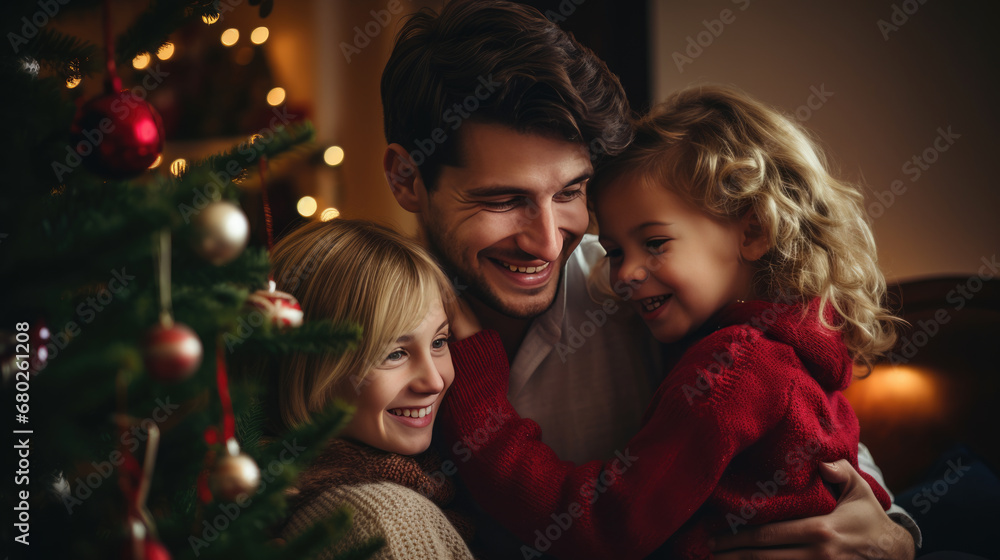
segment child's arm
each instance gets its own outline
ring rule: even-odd
[[[873,492],[872,481],[864,478],[847,460],[842,459],[830,464],[820,463],[820,473],[825,481],[842,488],[836,509],[829,514],[792,520],[775,522],[750,528],[735,534],[728,532],[716,536],[712,545],[713,557],[719,560],[760,560],[770,558],[820,559],[825,558],[878,558],[888,560],[913,560],[915,553],[915,542],[909,531],[889,518]]]
[[[445,432],[458,449],[467,446],[459,456],[459,471],[477,501],[526,543],[552,543],[544,552],[568,558],[641,558],[656,550],[700,507],[716,486],[725,467],[736,453],[770,429],[782,416],[784,396],[774,394],[774,388],[748,383],[740,387],[737,398],[725,398],[726,391],[715,391],[700,400],[688,401],[695,377],[672,376],[674,386],[661,386],[650,409],[651,416],[637,435],[608,462],[593,461],[580,466],[559,459],[540,439],[540,430],[535,421],[520,419],[506,398],[507,365],[502,345],[495,332],[486,331],[451,346],[457,376],[442,410]],[[721,393],[726,413],[718,413]]]

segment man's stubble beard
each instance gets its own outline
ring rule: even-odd
[[[493,310],[507,317],[520,320],[530,320],[547,311],[553,304],[564,273],[564,262],[567,257],[562,253],[558,262],[559,272],[554,285],[555,289],[545,286],[544,291],[552,290],[552,294],[544,305],[538,305],[528,309],[519,308],[505,303],[499,294],[492,289],[484,274],[462,269],[453,257],[444,249],[452,246],[443,243],[436,233],[437,229],[428,224],[423,224],[423,234],[426,247],[438,261],[453,284],[460,297],[472,297]],[[453,256],[460,258],[461,254]]]

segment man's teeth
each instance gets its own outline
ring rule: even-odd
[[[662,305],[664,301],[670,297],[670,295],[660,295],[641,300],[642,306],[645,312],[650,312],[656,309]]]
[[[501,262],[502,265],[507,268],[513,272],[526,273],[530,274],[542,271],[548,267],[550,263],[546,262],[545,264],[538,266],[534,266],[528,267],[511,265],[511,264],[505,262]]]
[[[433,405],[428,406],[423,408],[402,408],[390,409],[389,412],[395,415],[399,416],[421,418],[432,413]]]

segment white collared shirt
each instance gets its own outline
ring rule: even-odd
[[[651,389],[663,376],[656,343],[649,331],[627,305],[611,300],[598,303],[592,300],[587,291],[587,276],[606,253],[593,234],[585,236],[566,264],[554,303],[547,311],[534,319],[512,362],[508,398],[521,417],[534,419],[542,428],[542,440],[562,459],[581,464],[589,460],[613,458],[615,450],[623,450],[629,439],[639,431],[641,417],[652,395]]]

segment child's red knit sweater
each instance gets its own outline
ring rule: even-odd
[[[559,459],[540,439],[540,429],[534,421],[520,418],[507,400],[508,363],[498,334],[488,330],[450,346],[457,374],[441,412],[447,446],[462,451],[457,455],[458,471],[476,500],[485,510],[526,543],[521,550],[525,558],[539,557],[536,551],[564,558],[642,558],[657,552],[671,557],[710,558],[706,543],[709,536],[751,525],[829,513],[837,503],[818,473],[817,462],[847,458],[857,469],[858,421],[841,391],[849,385],[853,365],[839,334],[820,326],[814,301],[804,317],[801,306],[748,301],[727,307],[710,322],[719,328],[692,345],[660,385],[645,414],[640,432],[605,462],[593,461],[580,466]],[[891,505],[887,494],[872,478],[862,472],[884,509]]]

